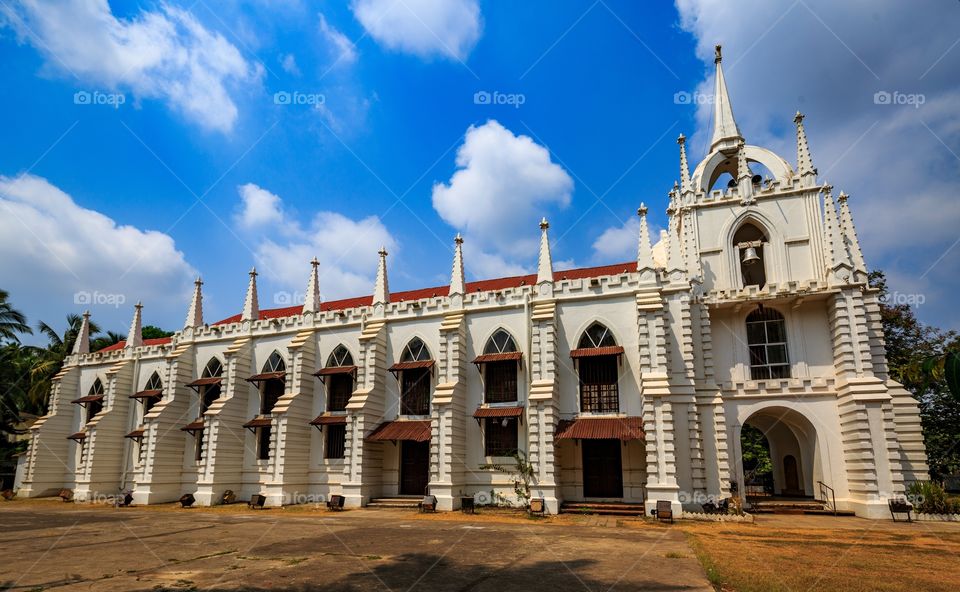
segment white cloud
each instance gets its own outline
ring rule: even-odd
[[[18,33],[22,40],[35,46],[46,58],[46,67],[63,75],[76,76],[80,85],[102,85],[112,90],[133,92],[137,96],[164,100],[186,117],[205,128],[223,132],[231,130],[238,116],[238,110],[228,88],[258,82],[262,75],[262,67],[248,63],[237,48],[218,33],[209,31],[187,11],[165,4],[157,11],[142,11],[132,18],[116,18],[106,0],[71,0],[53,3],[24,0],[17,9],[7,8],[2,10],[5,19]]]
[[[376,41],[388,48],[422,57],[442,56],[462,60],[466,58],[479,38],[482,29],[478,0],[354,0],[351,7],[356,18]]]
[[[252,183],[247,183],[237,188],[241,197],[242,207],[237,217],[237,222],[243,227],[248,229],[271,224],[280,224],[284,218],[281,208],[281,199],[276,195]]]
[[[960,117],[955,106],[960,100],[960,51],[953,47],[960,24],[960,13],[932,0],[904,4],[890,0],[874,2],[866,13],[861,5],[826,0],[786,3],[752,0],[735,6],[706,0],[676,0],[682,27],[696,36],[698,54],[710,74],[700,87],[701,92],[712,93],[713,44],[722,43],[726,78],[738,124],[749,143],[765,145],[794,162],[796,152],[791,115],[797,109],[803,111],[813,159],[822,179],[853,195],[850,202],[868,264],[889,270],[890,288],[906,292],[926,285],[959,288],[960,247],[947,251],[956,240],[960,206],[955,194],[960,178],[956,155],[960,153]],[[919,311],[922,318],[956,327],[959,321],[949,298],[929,298]],[[690,143],[702,154],[710,128],[710,105],[700,105],[697,115],[699,130]],[[922,97],[922,106],[877,104],[874,97],[877,92]],[[930,27],[931,14],[936,16],[937,27]]]
[[[612,226],[604,230],[592,245],[593,253],[593,259],[596,263],[607,264],[636,259],[638,254],[640,222],[639,217],[633,216],[620,225]],[[659,244],[661,230],[659,226],[650,223],[648,218],[648,227],[656,261],[663,260],[656,253],[665,247]]]
[[[536,256],[539,237],[536,224],[552,208],[563,208],[570,204],[574,181],[562,167],[551,161],[549,152],[526,135],[517,136],[493,119],[481,126],[472,126],[467,130],[464,142],[458,150],[456,159],[457,169],[448,183],[434,183],[432,194],[433,206],[443,220],[463,232],[470,244],[488,255],[473,271],[485,275],[511,275]]]
[[[274,287],[273,294],[303,294],[310,269],[309,262],[315,255],[320,262],[321,293],[326,300],[370,294],[372,290],[380,246],[386,246],[391,255],[395,257],[396,241],[379,219],[373,216],[355,220],[336,212],[322,211],[315,214],[308,224],[304,225],[286,211],[280,197],[253,184],[247,184],[238,188],[244,208],[238,218],[241,227],[254,232],[257,243],[254,249],[258,269],[268,285],[261,289],[261,303],[264,308],[281,306],[287,303],[270,296],[269,287]],[[272,223],[268,227],[261,224],[244,225],[246,209],[252,195],[254,203],[268,205],[261,211]]]
[[[295,55],[291,53],[280,56],[280,61],[282,69],[289,74],[297,77],[301,76],[301,72],[297,63]]]
[[[120,224],[99,212],[81,207],[70,196],[43,178],[31,175],[16,177],[0,177],[0,275],[15,304],[27,313],[31,323],[43,320],[56,326],[61,324],[66,314],[91,309],[95,320],[105,329],[126,331],[135,301],[142,299],[145,305],[145,322],[178,329],[185,315],[191,280],[196,274],[170,236],[163,233]]]
[[[354,45],[344,34],[328,23],[324,15],[320,13],[319,18],[319,30],[321,35],[333,50],[334,57],[336,63],[347,65],[354,63],[357,59],[356,49]]]

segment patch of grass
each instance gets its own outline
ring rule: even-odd
[[[689,555],[677,552],[669,552],[665,554],[664,555],[665,558],[678,559],[684,559],[689,557]]]
[[[307,558],[305,557],[300,557],[298,558],[292,558],[284,559],[284,563],[292,566],[297,565],[307,560]]]

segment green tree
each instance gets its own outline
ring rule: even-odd
[[[175,333],[171,331],[167,331],[152,325],[147,325],[142,327],[142,339],[153,339],[169,337]]]
[[[960,351],[960,339],[955,331],[946,331],[926,325],[918,320],[908,304],[888,303],[886,278],[882,272],[876,271],[870,273],[870,284],[881,291],[881,313],[890,375],[912,393],[919,403],[925,443],[932,478],[938,480],[947,475],[960,473],[960,399],[952,393],[947,381],[949,363]]]
[[[39,332],[47,338],[49,344],[44,348],[35,348],[36,357],[30,370],[30,383],[28,397],[29,404],[41,414],[46,411],[47,400],[52,384],[52,379],[60,370],[66,357],[72,352],[76,340],[83,320],[80,315],[70,314],[67,318],[67,327],[62,336],[48,324],[41,321],[38,326]],[[91,335],[98,333],[100,329],[92,320],[89,327]]]
[[[32,330],[27,323],[26,315],[13,308],[12,304],[8,301],[9,295],[8,291],[0,290],[0,342],[11,341],[19,343],[19,334],[32,334]]]

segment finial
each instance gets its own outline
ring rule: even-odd
[[[316,256],[314,256],[310,263],[313,268],[318,268],[319,266],[319,262]]]
[[[142,301],[139,301],[135,304],[135,308],[139,310],[143,308]]]
[[[382,245],[379,250],[378,253],[381,257],[385,257],[389,254],[388,253],[386,249],[385,246]]]
[[[82,315],[85,319],[89,319],[91,317],[91,313],[89,309],[85,311],[84,312]]]
[[[793,121],[797,124],[801,124],[805,117],[798,109],[795,116]]]
[[[256,267],[252,267],[248,275],[249,275],[252,277],[256,277],[258,274],[255,268]]]
[[[682,146],[685,142],[686,138],[682,132],[678,137],[677,139],[677,143]]]
[[[546,230],[549,228],[549,224],[546,218],[544,217],[543,217],[539,225],[541,230]]]
[[[715,64],[718,63],[722,62],[722,47],[720,44],[716,44],[718,45],[715,45]]]
[[[837,201],[841,204],[846,203],[849,197],[845,192],[841,191],[837,198]]]
[[[202,280],[201,276],[197,276],[197,277],[194,283],[196,287],[197,286],[202,286],[204,282]]]
[[[454,240],[455,244],[459,245],[463,244],[464,241],[460,233],[457,233]]]
[[[648,211],[648,210],[643,201],[637,211],[638,216],[645,217]]]

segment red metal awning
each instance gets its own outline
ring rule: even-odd
[[[162,397],[162,390],[144,390],[129,396],[129,398],[134,399],[139,399],[158,398]]]
[[[222,381],[222,377],[216,376],[218,377],[204,377],[187,384],[186,386],[199,390],[199,386],[204,386],[216,384],[220,384]]]
[[[397,420],[399,421],[385,422],[379,425],[366,439],[370,441],[401,441],[405,440],[410,441],[425,442],[431,440],[431,424],[430,420]]]
[[[474,418],[501,418],[522,417],[523,413],[524,407],[520,406],[513,406],[509,407],[480,407],[476,409],[473,415]]]
[[[345,425],[347,422],[347,417],[344,415],[338,415],[322,414],[310,421],[310,425],[318,426],[329,425]]]
[[[88,437],[86,432],[78,432],[66,437],[69,439],[74,440],[80,443]]]
[[[435,361],[433,360],[425,360],[421,361],[399,362],[391,366],[388,370],[394,372],[411,369],[430,368],[434,367]]]
[[[254,375],[245,379],[249,382],[259,382],[269,380],[280,379],[284,379],[286,372],[284,371],[278,371],[274,372],[268,372]]]
[[[583,417],[573,420],[561,421],[558,426],[555,439],[618,439],[624,441],[644,439],[643,422],[641,417],[624,417],[602,418]]]
[[[200,431],[204,430],[204,422],[202,418],[200,418],[179,429],[183,431],[193,434]]]
[[[502,353],[483,354],[476,357],[473,361],[474,364],[478,364],[503,361],[520,361],[522,358],[522,352],[506,352]]]
[[[71,403],[84,405],[91,402],[99,402],[104,399],[104,395],[88,395],[71,401]]]
[[[272,418],[268,417],[256,417],[247,422],[243,426],[244,428],[253,429],[263,427],[268,427],[272,425]]]
[[[570,352],[570,356],[575,359],[587,357],[605,356],[610,355],[622,355],[625,349],[621,346],[605,346],[607,347],[589,348],[583,348],[575,349]]]
[[[313,374],[316,376],[324,376],[340,374],[355,374],[358,366],[352,365],[350,366],[336,366],[323,368]]]
[[[124,437],[136,440],[139,440],[143,438],[145,434],[145,429],[141,428],[133,431],[125,435]]]

